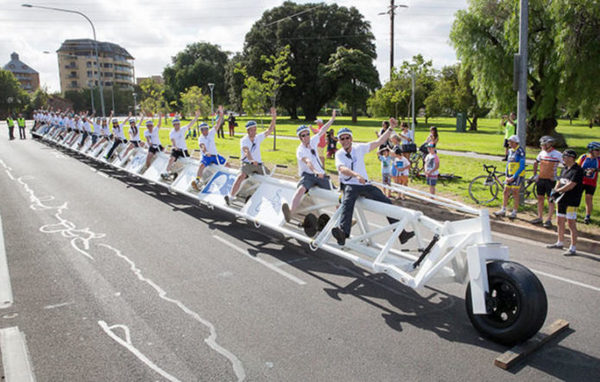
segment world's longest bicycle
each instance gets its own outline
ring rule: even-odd
[[[228,193],[237,174],[235,170],[222,166],[211,166],[204,171],[204,185],[199,192],[190,187],[199,163],[190,157],[180,160],[178,175],[172,182],[166,182],[159,177],[167,165],[168,156],[160,151],[150,166],[145,168],[146,150],[138,147],[122,159],[119,154],[109,161],[103,159],[111,145],[110,141],[90,152],[90,142],[66,146],[74,132],[62,137],[53,129],[37,129],[48,133],[37,137],[49,143],[65,147],[153,183],[167,187],[172,191],[197,199],[200,204],[212,209],[216,208],[245,219],[257,227],[262,226],[306,244],[312,250],[323,250],[348,260],[371,271],[386,274],[408,287],[417,289],[431,284],[453,282],[467,284],[465,301],[467,313],[473,325],[483,336],[501,344],[510,345],[522,342],[533,336],[543,325],[547,312],[547,297],[542,284],[532,272],[522,265],[509,261],[508,248],[492,240],[488,211],[475,209],[438,196],[433,200],[419,191],[396,185],[393,190],[435,204],[471,214],[470,218],[449,222],[440,222],[426,216],[420,211],[359,198],[354,211],[356,222],[352,235],[341,248],[332,237],[331,229],[338,224],[341,212],[339,208],[340,194],[337,190],[311,189],[302,202],[298,214],[291,223],[286,223],[281,210],[282,203],[290,202],[296,188],[296,183],[275,178],[272,173],[252,176],[247,179],[231,205],[227,205],[223,197]],[[399,244],[398,237],[405,228],[414,230],[416,236],[404,244]],[[385,217],[397,219],[397,223],[389,224]]]

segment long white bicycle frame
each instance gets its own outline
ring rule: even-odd
[[[356,222],[352,235],[341,248],[332,237],[331,229],[339,224],[341,212],[340,203],[340,193],[336,190],[313,188],[306,194],[298,212],[300,216],[312,213],[317,216],[325,214],[330,218],[326,225],[313,237],[308,236],[300,226],[285,222],[281,209],[282,203],[290,203],[297,184],[267,175],[254,175],[242,185],[238,200],[230,206],[226,204],[223,196],[228,193],[238,172],[223,166],[209,166],[204,173],[211,173],[201,191],[194,191],[189,184],[195,177],[199,162],[188,157],[181,162],[178,178],[171,184],[163,181],[160,176],[165,170],[169,157],[163,153],[157,153],[150,167],[145,168],[146,150],[137,148],[124,160],[114,159],[108,164],[133,175],[168,188],[172,191],[194,198],[210,208],[217,208],[252,222],[257,226],[263,226],[281,233],[286,236],[308,244],[312,250],[321,249],[350,261],[374,272],[384,273],[413,289],[436,283],[452,282],[463,283],[470,281],[474,314],[486,314],[486,295],[488,291],[487,262],[491,260],[508,260],[508,247],[492,242],[488,211],[475,209],[445,198],[430,195],[420,191],[397,185],[389,187],[393,192],[400,192],[433,205],[449,208],[474,215],[463,220],[441,222],[424,215],[421,211],[361,198],[357,200],[354,211]],[[43,138],[78,152],[78,145],[66,146],[73,134],[68,134],[64,139],[58,140],[56,135],[50,135]],[[416,236],[403,246],[399,244],[399,237],[403,230],[414,231]],[[100,150],[84,154],[105,163],[101,158],[111,146],[110,141]],[[391,218],[398,221],[391,224],[383,218]]]

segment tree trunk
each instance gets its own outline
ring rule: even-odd
[[[540,120],[532,119],[528,122],[527,129],[527,144],[533,146],[539,146],[539,140],[542,136],[547,135],[554,137],[556,140],[555,148],[566,148],[567,144],[564,136],[556,131],[556,128],[558,124],[556,118],[547,118]]]
[[[467,121],[469,122],[469,131],[477,131],[478,123],[478,117],[476,116],[475,115],[472,119],[472,120],[467,117]]]
[[[352,107],[352,122],[355,123],[357,122],[357,108],[356,104],[353,104]]]
[[[427,126],[428,122],[428,116],[429,115],[425,114],[425,123]]]

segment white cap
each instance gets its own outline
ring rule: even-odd
[[[513,135],[507,139],[509,140],[507,141],[512,141],[518,144],[520,143],[519,138],[517,135]]]

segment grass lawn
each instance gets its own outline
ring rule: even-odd
[[[500,132],[499,121],[494,119],[479,119],[479,131],[468,133],[455,133],[455,120],[450,118],[430,118],[428,126],[437,125],[440,135],[439,148],[444,150],[469,151],[486,154],[503,155],[503,136]],[[468,194],[468,187],[471,180],[476,176],[484,174],[482,166],[483,161],[462,157],[447,155],[440,155],[441,172],[459,175],[462,179],[437,183],[437,192],[468,204],[473,204]],[[278,173],[297,177],[297,165],[295,157],[298,140],[277,139],[277,151],[273,151],[273,138],[268,138],[262,145],[262,157],[264,162],[271,165],[276,164],[288,165],[288,169],[277,169]],[[600,133],[597,127],[590,129],[582,122],[574,121],[572,126],[568,121],[560,120],[558,131],[566,135],[568,144],[580,154],[585,152],[587,144],[591,141],[599,139]],[[342,127],[351,127],[356,141],[369,141],[376,138],[375,133],[381,126],[381,119],[362,119],[356,124],[352,124],[349,117],[337,117],[333,127],[336,131]],[[217,147],[222,156],[240,156],[239,136],[233,137],[226,136],[226,139],[217,139]],[[287,117],[278,117],[277,135],[294,136],[297,127],[305,121],[291,120]],[[380,165],[375,152],[371,152],[366,158],[368,176],[374,180],[381,180]],[[600,219],[600,191],[594,195],[595,210],[592,216],[596,230]],[[424,121],[420,121],[416,131],[416,142],[423,142],[428,134],[428,127],[424,125]],[[160,129],[160,137],[164,146],[170,144],[169,133],[171,126],[170,121]],[[326,170],[336,178],[338,172],[334,170],[334,161],[328,159],[325,163]],[[245,132],[244,125],[249,118],[239,118],[237,132]],[[424,180],[417,180],[410,185],[427,190]],[[198,149],[197,139],[188,139],[188,148]],[[534,158],[540,149],[531,147],[528,150],[528,157]],[[536,210],[534,205],[526,205],[520,209],[533,214]],[[583,218],[585,212],[583,201],[577,214]],[[497,201],[488,206],[493,210],[500,206],[501,201]],[[268,125],[269,120],[265,117],[262,122],[265,129]],[[265,130],[260,127],[261,122],[260,118],[254,118],[259,124],[259,132]],[[490,163],[498,165],[499,170],[505,165],[499,162]],[[581,224],[582,231],[588,229]],[[237,166],[237,161],[233,159],[233,164]],[[326,117],[321,117],[326,121]]]

